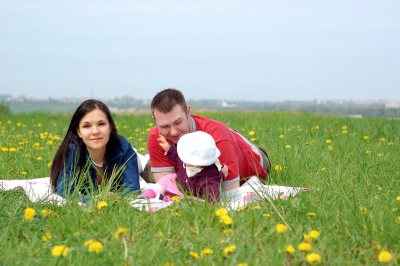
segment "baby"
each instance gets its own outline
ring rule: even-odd
[[[200,131],[186,134],[181,137],[177,144],[169,144],[165,138],[160,135],[159,139],[160,145],[166,153],[166,155],[174,163],[176,170],[176,180],[189,195],[205,199],[210,203],[219,201],[220,195],[221,184],[228,173],[228,169],[226,165],[222,167],[218,159],[220,153],[212,136],[205,132]]]

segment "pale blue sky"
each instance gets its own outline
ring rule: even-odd
[[[356,100],[378,99],[400,100],[400,0],[338,0],[332,1],[262,0],[205,0],[199,1],[179,0],[151,0],[147,1],[121,0],[0,0],[0,94],[22,95],[35,98],[84,97],[109,98],[129,95],[138,98],[151,99],[157,91],[170,87],[180,88],[190,99],[271,100],[351,99]]]

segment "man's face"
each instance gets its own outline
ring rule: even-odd
[[[167,113],[163,113],[154,108],[153,114],[155,121],[156,125],[159,130],[161,135],[165,137],[166,139],[171,141],[177,143],[181,136],[190,132],[191,127],[190,126],[190,109],[188,105],[187,110],[183,110],[180,105],[176,105],[171,111]]]

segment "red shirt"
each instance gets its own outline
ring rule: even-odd
[[[203,131],[211,135],[214,139],[221,154],[219,158],[221,165],[228,165],[228,175],[225,179],[225,182],[236,181],[238,177],[242,180],[255,175],[265,179],[267,175],[260,162],[260,155],[252,150],[252,146],[238,133],[231,129],[221,122],[208,118],[195,115],[191,115],[194,121],[193,131]],[[157,127],[153,127],[150,131],[148,137],[148,149],[150,157],[151,167],[152,172],[160,172],[169,171],[174,172],[175,168],[173,162],[165,156],[164,152],[157,139],[159,136],[159,131]]]

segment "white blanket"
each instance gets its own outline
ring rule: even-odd
[[[296,195],[302,191],[308,191],[304,188],[273,185],[263,185],[255,175],[244,184],[240,188],[222,193],[222,200],[227,207],[234,210],[243,207],[252,202],[259,200],[272,200],[283,199],[285,200]],[[66,200],[60,196],[51,191],[50,181],[49,177],[42,177],[44,178],[39,178],[24,180],[0,180],[0,189],[6,191],[17,189],[22,190],[32,202],[50,202],[61,206],[65,204]],[[155,212],[169,206],[174,203],[173,201],[167,202],[157,199],[133,199],[129,202],[134,208],[151,212]],[[152,187],[155,184],[148,183],[142,178],[140,178],[140,184],[142,191]]]

